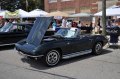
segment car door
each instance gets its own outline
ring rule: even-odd
[[[91,49],[92,45],[92,39],[88,36],[82,35],[80,36],[79,36],[75,38],[71,38],[71,41],[69,42],[71,45],[71,49],[72,53],[77,52],[83,51]]]
[[[23,32],[22,32],[16,31],[18,32],[12,32],[12,37],[10,34],[9,39],[11,39],[11,42],[15,43],[27,37],[27,33]]]
[[[11,41],[11,43],[15,43],[27,37],[28,32],[26,31],[25,30],[25,25],[14,25],[17,27],[14,29],[13,29],[9,32],[10,36],[9,34],[9,38]],[[14,26],[12,27],[14,28]]]
[[[78,50],[81,51],[87,50],[91,49],[92,45],[92,37],[88,35],[80,35],[80,37],[78,39],[78,43],[77,47],[78,45]]]
[[[1,44],[12,44],[17,42],[26,37],[26,33],[20,32],[6,32],[8,33],[4,33],[1,37],[1,41],[0,39]]]
[[[24,39],[27,35],[28,33],[22,30],[15,29],[13,30],[9,30],[11,31],[1,33],[0,39],[1,37],[0,44],[3,45],[13,44],[21,40],[22,39]]]
[[[92,42],[90,38],[88,37],[90,36],[78,36],[80,37],[70,38],[65,40],[64,49],[64,53],[67,54],[78,52],[88,50],[92,47],[91,44],[92,46]]]
[[[61,42],[63,53],[66,54],[74,53],[75,47],[74,49],[75,43],[76,42],[72,40],[76,40],[73,38],[66,38],[66,40],[65,38],[63,42]]]
[[[0,35],[0,46],[2,46],[8,44],[10,40],[9,39],[9,33],[7,32],[1,32]]]
[[[84,44],[84,40],[81,39],[83,38],[77,37],[75,38],[71,38],[71,43],[70,41],[71,46],[71,50],[73,54],[75,52],[79,52],[83,50],[84,50],[84,46],[83,48]]]

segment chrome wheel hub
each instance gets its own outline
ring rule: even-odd
[[[96,53],[99,53],[102,48],[102,45],[99,43],[98,43],[95,48]]]
[[[50,51],[47,55],[47,56],[46,60],[49,65],[54,65],[58,63],[60,57],[58,52],[56,51]]]

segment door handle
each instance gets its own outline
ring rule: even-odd
[[[91,41],[94,39],[89,39]]]
[[[71,43],[67,42],[67,46],[68,45]]]

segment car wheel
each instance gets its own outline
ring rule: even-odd
[[[93,51],[92,52],[96,55],[102,54],[101,53],[103,46],[101,42],[99,42],[95,44],[93,48]]]
[[[44,63],[48,66],[54,66],[58,64],[60,60],[60,54],[58,50],[51,50],[48,52],[47,53],[44,58]]]

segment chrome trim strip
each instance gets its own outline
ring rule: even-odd
[[[23,52],[18,51],[18,55],[19,54],[26,57],[26,56],[35,58],[45,56],[43,55],[34,56],[22,53]]]
[[[67,59],[71,58],[82,55],[91,53],[92,51],[92,49],[88,50],[78,52],[65,55],[63,55],[62,59]]]
[[[5,46],[10,45],[14,45],[16,43],[11,43],[9,44],[0,44],[0,46]]]

